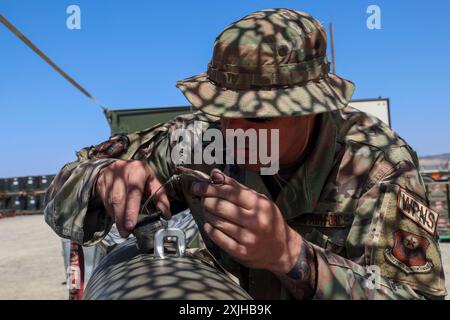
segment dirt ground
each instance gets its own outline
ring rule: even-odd
[[[42,214],[32,216],[24,216],[0,219],[0,299],[67,299],[68,295],[66,290],[66,286],[61,283],[65,281],[65,273],[62,252],[61,239],[45,224]]]
[[[41,215],[0,219],[0,299],[47,299],[56,300],[67,299],[66,287],[62,283],[65,279],[64,265],[62,254],[61,241],[45,223]],[[446,283],[447,289],[450,293],[450,243],[442,243],[441,246],[446,274]]]

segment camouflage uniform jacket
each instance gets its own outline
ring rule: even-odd
[[[315,144],[305,159],[274,200],[289,225],[300,233],[315,250],[317,270],[315,299],[406,299],[441,298],[446,295],[441,257],[436,234],[437,215],[428,208],[428,201],[423,182],[418,172],[418,160],[414,151],[397,135],[377,119],[349,107],[341,110],[321,114]],[[100,241],[110,229],[112,221],[95,197],[95,183],[99,170],[117,159],[136,159],[148,162],[162,182],[167,180],[176,170],[170,156],[173,145],[169,136],[178,128],[191,128],[194,121],[201,121],[203,130],[213,127],[220,128],[220,122],[203,114],[180,116],[171,122],[125,136],[117,136],[99,145],[83,149],[77,153],[78,160],[64,166],[47,192],[46,221],[58,235],[89,245]],[[270,272],[263,270],[249,270],[241,266],[203,235],[203,239],[207,247],[227,271],[237,277],[254,298],[293,298]],[[189,181],[184,181],[168,191],[169,197],[185,203],[190,209],[201,231],[203,225],[200,202],[191,196]],[[218,167],[240,182],[271,197],[259,174],[241,170],[236,166]],[[213,166],[192,165],[188,167],[209,173]]]

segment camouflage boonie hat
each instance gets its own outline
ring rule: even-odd
[[[326,56],[326,31],[322,24],[306,13],[285,9],[267,9],[250,14],[228,26],[216,39],[212,58],[208,66],[207,72],[179,81],[177,86],[193,106],[210,115],[234,118],[251,117],[277,117],[315,114],[343,108],[349,103],[355,89],[354,84],[329,72],[329,63]]]

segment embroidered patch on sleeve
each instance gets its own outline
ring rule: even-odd
[[[388,261],[399,268],[407,274],[422,273],[428,273],[433,269],[433,264],[431,260],[427,258],[427,253],[430,243],[426,238],[417,235],[403,230],[398,230],[394,232],[394,246],[385,250],[385,256]]]
[[[413,221],[422,228],[426,231],[432,235],[434,235],[436,231],[436,227],[438,219],[438,213],[432,210],[425,205],[403,189],[399,189],[397,203],[398,209],[407,217]]]
[[[353,216],[347,214],[339,213],[330,212],[326,213],[322,213],[302,214],[300,217],[296,218],[296,224],[303,226],[315,227],[338,228],[343,228],[347,227],[351,224],[353,220]]]
[[[127,136],[122,135],[114,137],[107,141],[103,142],[91,149],[89,156],[90,159],[95,159],[114,158],[119,156],[126,152],[129,146],[130,142]]]

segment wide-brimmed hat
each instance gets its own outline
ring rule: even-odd
[[[298,116],[321,113],[344,108],[350,100],[355,88],[353,83],[331,73],[326,54],[326,31],[322,24],[306,13],[287,9],[267,9],[250,14],[228,26],[216,39],[212,58],[208,66],[207,72],[179,81],[177,86],[193,106],[205,113],[216,116],[233,118]]]

